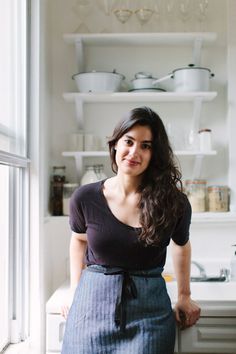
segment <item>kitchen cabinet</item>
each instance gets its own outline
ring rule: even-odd
[[[236,317],[201,317],[195,326],[192,327],[181,332],[180,336],[179,353],[221,353],[219,354],[228,353],[235,353],[236,349]]]
[[[79,72],[86,70],[84,55],[86,47],[93,46],[120,46],[124,45],[133,47],[134,45],[143,46],[168,46],[185,45],[192,46],[192,62],[196,65],[200,65],[201,61],[201,50],[204,43],[214,42],[216,39],[216,33],[137,33],[125,34],[112,33],[108,34],[65,34],[64,39],[67,43],[71,43],[75,45],[76,53],[77,67]],[[135,93],[129,92],[103,93],[98,94],[92,93],[72,93],[63,93],[65,101],[75,103],[76,115],[79,129],[83,129],[84,123],[84,116],[83,107],[84,103],[96,103],[105,102],[109,103],[140,102],[140,99],[146,102],[193,102],[193,121],[192,125],[197,132],[198,130],[201,111],[203,102],[211,101],[217,96],[217,92],[157,92],[153,93],[149,92]],[[102,151],[98,152],[64,152],[62,156],[74,156],[76,161],[76,165],[80,178],[83,164],[83,157],[90,156],[108,156],[107,152]],[[202,158],[206,155],[215,155],[217,151],[211,151],[206,154],[195,151],[174,151],[177,156],[187,156],[191,155],[196,157],[196,161],[194,171],[195,177],[199,177],[200,173]]]
[[[235,298],[236,282],[227,282],[225,283],[191,283],[192,297],[200,304],[201,310],[201,317],[196,325],[188,329],[180,331],[177,327],[175,349],[175,353],[185,353],[189,354],[196,353],[226,353],[231,354],[236,353],[236,305]],[[60,314],[60,308],[62,303],[67,296],[69,289],[69,281],[66,281],[55,291],[46,304],[47,319],[46,332],[47,336],[46,353],[48,354],[60,352],[62,344],[65,326],[65,320]],[[177,294],[176,282],[167,282],[167,290],[170,296],[173,306],[175,305]]]

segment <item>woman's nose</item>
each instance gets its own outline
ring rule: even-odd
[[[138,152],[139,148],[137,144],[133,144],[130,148],[129,153],[130,155],[134,155],[135,156]]]

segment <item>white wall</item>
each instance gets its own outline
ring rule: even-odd
[[[192,20],[185,27],[178,18],[172,23],[159,19],[154,16],[149,26],[141,28],[134,16],[128,25],[124,26],[117,22],[114,16],[106,17],[94,4],[94,12],[82,22],[72,9],[76,2],[75,0],[44,0],[41,22],[42,28],[42,51],[41,64],[42,81],[41,118],[43,122],[42,141],[42,155],[44,163],[44,170],[42,178],[44,218],[44,233],[42,237],[42,241],[44,252],[42,263],[44,267],[44,299],[58,287],[67,277],[68,253],[70,234],[67,217],[48,217],[48,209],[49,169],[54,165],[66,165],[67,173],[67,179],[71,182],[77,181],[74,159],[61,157],[61,151],[68,151],[70,134],[77,131],[77,126],[74,105],[65,102],[62,97],[63,92],[76,90],[75,84],[71,78],[72,74],[77,73],[77,67],[74,47],[65,43],[62,38],[64,33],[71,33],[78,27],[82,28],[86,25],[90,31],[99,32],[110,30],[114,32],[131,31],[194,31],[199,30],[199,24]],[[235,129],[235,85],[230,73],[235,71],[235,41],[236,35],[234,27],[235,2],[230,0],[229,23],[229,28],[231,35],[227,37],[227,1],[215,0],[210,0],[208,19],[202,30],[218,32],[218,42],[203,52],[202,64],[212,69],[216,76],[212,83],[212,89],[218,90],[218,96],[212,103],[204,105],[202,116],[201,125],[212,128],[214,148],[219,149],[218,156],[207,160],[203,168],[203,175],[213,183],[228,184],[228,173],[227,146],[225,138],[227,133],[226,126],[228,110],[226,85],[229,79],[230,112],[229,116],[231,127]],[[175,57],[159,49],[149,49],[149,55],[137,48],[134,55],[146,63],[140,68],[140,61],[132,59],[126,48],[115,49],[111,52],[108,48],[101,48],[101,58],[95,57],[92,49],[86,55],[88,69],[112,70],[118,56],[123,58],[116,67],[117,71],[124,73],[128,82],[133,77],[135,72],[142,70],[148,70],[159,77],[177,67],[188,64],[191,60],[191,54],[186,48],[176,49]],[[231,253],[231,244],[236,243],[235,234],[235,224],[221,225],[193,224],[191,228],[191,237],[193,248],[193,258],[198,259],[228,260]],[[129,104],[121,105],[106,104],[92,105],[85,105],[85,127],[88,132],[95,126],[100,137],[109,136],[112,132],[114,124],[124,112],[133,107]],[[192,108],[191,104],[187,105],[179,104],[167,107],[163,104],[150,105],[159,112],[165,122],[172,121],[176,130],[181,134],[189,125]],[[182,161],[184,174],[187,178],[192,168],[192,161]],[[103,62],[104,52],[109,58],[105,66]],[[235,173],[230,172],[230,182],[234,181]],[[227,60],[227,40],[229,40],[228,63]],[[109,173],[109,164],[106,163],[106,173]],[[184,63],[182,58],[184,53]]]

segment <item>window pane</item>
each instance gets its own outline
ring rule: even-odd
[[[26,73],[26,0],[1,0],[0,23],[0,41],[1,45],[0,66],[0,127],[0,149],[12,153],[26,156],[26,81],[27,83]]]
[[[1,231],[0,244],[1,244],[0,251],[0,314],[1,318],[0,323],[0,350],[7,344],[9,337],[9,278],[9,242],[10,238],[9,231],[9,166],[0,165],[0,224]]]

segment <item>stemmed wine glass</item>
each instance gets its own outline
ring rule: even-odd
[[[174,19],[175,13],[175,9],[176,1],[174,0],[165,0],[164,5],[164,9],[165,15],[167,19],[168,25],[168,30],[172,29],[173,30]]]
[[[209,1],[207,0],[198,0],[197,9],[197,20],[199,21],[200,25],[200,26],[204,23],[202,22],[206,22],[207,10],[208,12]]]
[[[115,15],[118,20],[119,21],[123,24],[127,22],[131,16],[132,14],[132,10],[130,9],[129,2],[128,0],[121,0],[116,3],[116,6],[113,11]]]
[[[190,0],[179,0],[179,11],[180,17],[183,23],[185,23],[189,20],[190,16]]]
[[[153,5],[152,1],[151,0],[147,0],[145,1],[139,1],[139,8],[135,10],[135,13],[141,25],[142,25],[148,22],[151,18],[154,12]]]
[[[91,13],[92,9],[92,4],[91,0],[77,0],[75,4],[72,8],[73,11],[75,12],[79,19],[81,23],[80,24],[76,29],[74,32],[77,33],[88,33],[89,31],[88,27],[85,25],[84,21],[87,16]]]
[[[97,6],[106,16],[110,16],[112,11],[113,5],[114,0],[97,0],[96,2]]]

